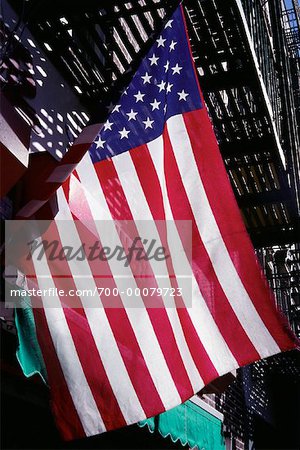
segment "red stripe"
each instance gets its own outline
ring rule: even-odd
[[[147,145],[143,145],[133,150],[131,150],[130,154],[138,177],[153,218],[156,221],[165,221],[165,213],[162,195],[161,192],[160,183],[156,172],[155,167],[149,152]]]
[[[121,427],[126,425],[126,423],[112,389],[97,348],[86,316],[79,297],[75,296],[61,298],[65,307],[64,312],[72,337],[80,362],[105,426],[108,430],[117,427]],[[67,261],[60,261],[60,269],[66,278],[57,278],[54,274],[58,271],[53,261],[50,260],[48,251],[48,257],[47,258],[53,281],[57,289],[62,289],[66,292],[72,290],[76,291],[76,286]],[[52,239],[60,240],[59,233],[55,222],[53,220],[50,235]],[[63,397],[59,400],[63,403]]]
[[[107,317],[123,360],[134,388],[141,404],[147,416],[151,416],[158,409],[163,412],[165,410],[145,362],[139,346],[120,297],[103,298],[103,302],[107,307],[105,311]],[[89,225],[93,219],[82,185],[74,179],[71,184],[70,201],[70,208],[73,214],[78,217],[84,210],[84,219]],[[107,262],[103,262],[103,273],[107,274],[107,278],[103,279],[93,278],[97,287],[109,287],[111,290],[116,287],[113,275]],[[89,261],[92,273],[99,273],[98,262]],[[76,226],[82,236],[84,224],[76,220]],[[85,241],[90,231],[84,230]],[[100,240],[97,233],[97,240]],[[95,239],[94,235],[91,239]]]
[[[147,309],[148,314],[168,367],[182,401],[184,401],[193,394],[193,390],[179,351],[169,319],[161,298],[155,298],[154,301],[161,307],[157,308],[151,307]],[[112,186],[118,187],[113,196],[118,200],[117,206],[112,200],[108,203],[112,217],[118,219],[126,220],[131,222],[134,236],[139,236],[124,192],[112,160],[107,160],[95,165],[96,170],[106,198],[110,195]],[[146,287],[158,287],[149,262],[148,266],[146,270],[148,274],[152,274],[152,279],[139,278],[135,277],[137,285],[141,290]],[[135,266],[131,266],[134,276],[136,272]],[[148,299],[143,297],[144,302],[147,306]],[[124,246],[122,235],[120,237]]]
[[[48,377],[48,382],[51,389],[51,405],[56,422],[60,432],[65,440],[69,440],[74,439],[74,435],[78,438],[85,437],[85,433],[80,421],[67,385],[52,341],[44,311],[42,306],[41,299],[36,296],[35,298],[35,302],[40,302],[40,307],[33,308],[34,318],[35,318],[37,338],[44,358]]]
[[[165,172],[167,189],[174,220],[190,220],[192,224],[192,228],[193,244],[192,243],[193,271],[201,292],[212,315],[223,337],[234,356],[240,365],[245,365],[251,360],[259,359],[259,355],[236,316],[219,282],[208,254],[205,248],[198,229],[180,174],[174,154],[168,133],[167,128],[165,128],[164,133],[165,159]]]
[[[163,204],[163,199],[159,180],[150,153],[147,146],[143,146],[131,151],[131,156],[145,196],[147,200],[152,216],[154,220],[165,220],[165,216]],[[193,359],[205,384],[208,383],[219,376],[209,357],[192,323],[188,313],[185,308],[177,308],[178,314],[185,337],[186,341],[191,353]],[[162,243],[167,249],[167,243],[164,236],[160,234]],[[172,267],[171,273],[175,273]]]
[[[283,327],[283,322],[276,309],[274,298],[260,269],[249,237],[247,233],[230,184],[206,110],[202,109],[197,111],[189,112],[183,115],[193,150],[199,173],[204,185],[208,199],[225,244],[241,280],[262,320],[282,350],[293,348],[296,344],[287,327]]]

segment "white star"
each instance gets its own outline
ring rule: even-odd
[[[170,51],[175,50],[175,46],[177,43],[177,42],[172,40],[172,41],[169,47]]]
[[[150,58],[148,58],[150,62],[150,66],[154,65],[158,65],[157,62],[159,59],[159,57],[155,57],[157,56],[153,53],[152,57]]]
[[[179,96],[179,101],[183,100],[186,101],[186,97],[190,94],[186,93],[183,89],[182,91],[177,93]]]
[[[96,146],[97,150],[99,148],[104,148],[104,143],[107,141],[102,140],[100,136],[98,137],[98,141],[95,141]]]
[[[157,84],[157,87],[159,87],[159,92],[163,91],[161,90],[165,90],[166,81],[165,83],[163,80],[162,80],[160,84]]]
[[[134,96],[136,99],[136,103],[140,101],[142,102],[144,101],[143,98],[145,95],[146,94],[142,94],[139,90],[137,94],[134,94]]]
[[[173,88],[173,84],[172,84],[168,82],[166,90],[167,93],[171,92],[172,86]]]
[[[165,28],[169,28],[167,27],[172,28],[172,24],[173,20],[174,19],[170,20],[166,23]]]
[[[163,48],[164,46],[164,42],[167,40],[162,38],[164,37],[160,36],[159,39],[156,40],[157,44],[158,42],[158,47],[162,46]]]
[[[128,135],[130,132],[130,130],[126,130],[125,127],[120,131],[119,130],[120,138],[121,139],[125,138],[128,139]]]
[[[150,119],[148,116],[146,121],[143,121],[143,122],[145,125],[145,129],[150,128],[152,129],[153,128],[152,123],[153,125],[154,120],[150,120]]]
[[[129,121],[132,120],[137,120],[136,117],[136,116],[138,113],[133,111],[133,109],[130,109],[132,110],[128,113],[125,114],[128,115],[128,119]]]
[[[183,68],[179,66],[177,62],[175,66],[171,68],[173,72],[172,75],[176,74],[174,73],[180,74],[180,72],[182,69]]]
[[[117,112],[119,112],[119,110],[121,106],[119,103],[118,105],[117,105],[113,108],[112,113]]]
[[[152,111],[156,110],[155,109],[159,110],[159,106],[161,103],[162,102],[158,102],[157,99],[153,99],[155,100],[151,103],[150,104],[152,107]]]
[[[113,122],[111,122],[108,120],[107,120],[104,125],[104,130],[105,132],[108,128],[110,131],[113,124]]]
[[[140,77],[144,80],[143,84],[150,83],[150,79],[153,77],[149,75],[147,71],[144,76]]]
[[[164,66],[165,70],[166,73],[168,71],[170,62],[168,60],[167,62]]]

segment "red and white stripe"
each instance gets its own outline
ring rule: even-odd
[[[193,302],[190,308],[188,297],[159,299],[159,308],[146,308],[147,300],[141,296],[134,299],[136,307],[122,294],[116,299],[117,307],[107,308],[102,298],[78,298],[79,309],[63,308],[64,299],[56,298],[56,307],[35,310],[37,330],[46,329],[38,335],[48,370],[54,410],[58,424],[66,439],[92,435],[139,421],[180,404],[217,377],[241,366],[296,346],[295,341],[285,328],[275,307],[273,299],[262,276],[227,178],[205,109],[171,117],[167,122],[163,134],[152,142],[94,165],[87,153],[66,184],[58,190],[59,213],[56,218],[57,235],[63,245],[81,246],[81,233],[75,219],[89,223],[90,230],[101,242],[102,246],[111,245],[111,239],[118,245],[125,245],[114,220],[133,220],[138,234],[155,240],[168,248],[172,259],[158,265],[151,259],[148,270],[153,276],[153,286],[161,287],[182,286],[182,268],[191,266]],[[94,289],[99,282],[94,273],[92,264],[87,261],[79,266],[72,260],[64,263],[69,285],[79,289]],[[134,266],[124,267],[114,260],[106,262],[111,285],[123,291],[126,278],[126,287],[143,287],[146,281],[136,276]],[[186,256],[179,227],[171,243],[156,225],[157,220],[166,220],[166,227],[172,227],[172,220],[190,220],[192,225],[193,252],[192,263]],[[52,273],[48,264],[45,260],[35,266],[37,281],[41,288],[59,286],[59,280]],[[72,239],[62,220],[74,221]],[[108,240],[104,220],[111,221],[111,235]],[[176,278],[167,276],[173,272]],[[41,300],[46,305],[47,297]]]

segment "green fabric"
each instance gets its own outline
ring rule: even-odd
[[[158,432],[164,437],[170,436],[173,442],[179,440],[183,446],[187,444],[191,448],[197,447],[200,450],[225,450],[225,444],[221,432],[221,421],[191,401],[188,401],[183,404],[164,413],[158,415]],[[154,417],[138,423],[140,427],[148,426],[150,432],[154,432],[155,428]]]
[[[19,343],[16,355],[25,376],[28,377],[38,373],[46,384],[47,374],[45,364],[37,338],[36,330],[33,312],[31,306],[30,296],[20,298],[21,306],[15,309],[15,321]]]

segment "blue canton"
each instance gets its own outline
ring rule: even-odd
[[[186,112],[202,108],[200,97],[189,48],[181,11],[179,7],[166,24],[163,31],[142,62],[128,87],[123,93],[118,104],[110,106],[110,114],[100,133],[92,144],[90,150],[91,157],[94,163],[101,160],[106,159],[152,141],[162,134],[165,123],[169,117]]]

